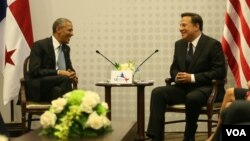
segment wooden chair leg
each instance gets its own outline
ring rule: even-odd
[[[23,134],[26,133],[27,130],[26,125],[26,114],[22,114],[22,132]]]
[[[32,130],[31,129],[32,116],[32,114],[28,114],[28,131]]]
[[[207,127],[208,132],[208,136],[209,138],[212,133],[212,118],[210,117],[208,118]]]

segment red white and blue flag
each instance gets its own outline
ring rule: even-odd
[[[246,87],[246,82],[250,80],[250,66],[249,68],[250,62],[250,0],[227,0],[227,9],[225,19],[224,31],[223,35],[222,42],[223,49],[228,59],[228,62],[234,76],[236,83],[238,87]]]
[[[6,104],[10,101],[14,99],[18,95],[20,87],[20,80],[23,76],[23,67],[24,59],[29,55],[31,46],[33,42],[33,38],[30,13],[29,0],[0,0],[0,51],[1,57],[0,64],[0,68],[3,75],[3,96],[4,104]]]

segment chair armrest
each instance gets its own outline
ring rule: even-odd
[[[214,80],[216,79],[212,80],[212,83],[219,85],[223,85],[226,84],[226,80]]]
[[[73,89],[77,89],[77,82],[73,81],[72,80]]]
[[[173,84],[174,80],[171,78],[167,78],[166,77],[165,82],[167,86],[171,85],[172,82]]]
[[[207,104],[207,108],[210,110],[214,109],[213,108],[214,102],[218,94],[218,86],[220,85],[224,85],[226,82],[226,80],[212,80],[212,91],[208,99]]]
[[[218,91],[218,86],[220,85],[224,85],[226,82],[226,80],[217,80],[213,79],[212,82],[212,92],[210,96],[210,98],[214,98],[212,100],[214,101],[217,95]]]

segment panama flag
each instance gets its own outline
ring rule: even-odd
[[[29,4],[29,0],[0,0],[0,49],[1,53],[0,68],[3,75],[3,98],[5,106],[9,101],[14,99],[18,95],[20,87],[20,80],[23,76],[23,67],[24,59],[29,55],[30,51],[30,47],[32,46],[33,40],[30,11]]]
[[[227,3],[227,9],[225,19],[224,31],[223,35],[222,42],[223,49],[228,59],[228,62],[233,74],[236,81],[237,86],[240,87],[246,87],[246,82],[250,80],[250,66],[249,68],[250,62],[250,0],[228,0]]]

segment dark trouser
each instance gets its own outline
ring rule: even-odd
[[[238,101],[233,102],[230,106],[223,111],[222,111],[221,115],[221,119],[222,123],[218,128],[215,133],[213,138],[212,141],[221,141],[221,135],[222,125],[232,125],[248,123],[249,125],[250,121],[250,101],[240,100],[236,100]]]
[[[43,77],[40,84],[41,84],[41,100],[44,101],[50,102],[52,100],[62,96],[63,95],[68,92],[72,90],[72,85],[71,81],[68,77],[64,76],[59,76],[60,75],[56,76],[49,76]]]
[[[0,134],[4,135],[9,136],[9,133],[2,118],[2,116],[0,113]]]
[[[150,110],[150,114],[147,132],[147,136],[154,139],[152,140],[155,141],[162,141],[164,138],[164,131],[165,111],[166,105],[171,105],[176,104],[185,103],[186,107],[186,121],[185,134],[184,132],[185,138],[194,138],[195,133],[197,128],[197,122],[202,105],[203,106],[206,104],[208,96],[211,92],[211,88],[209,87],[196,87],[192,85],[186,86],[180,86],[174,85],[176,86],[168,86],[158,87],[153,90],[151,96]]]

